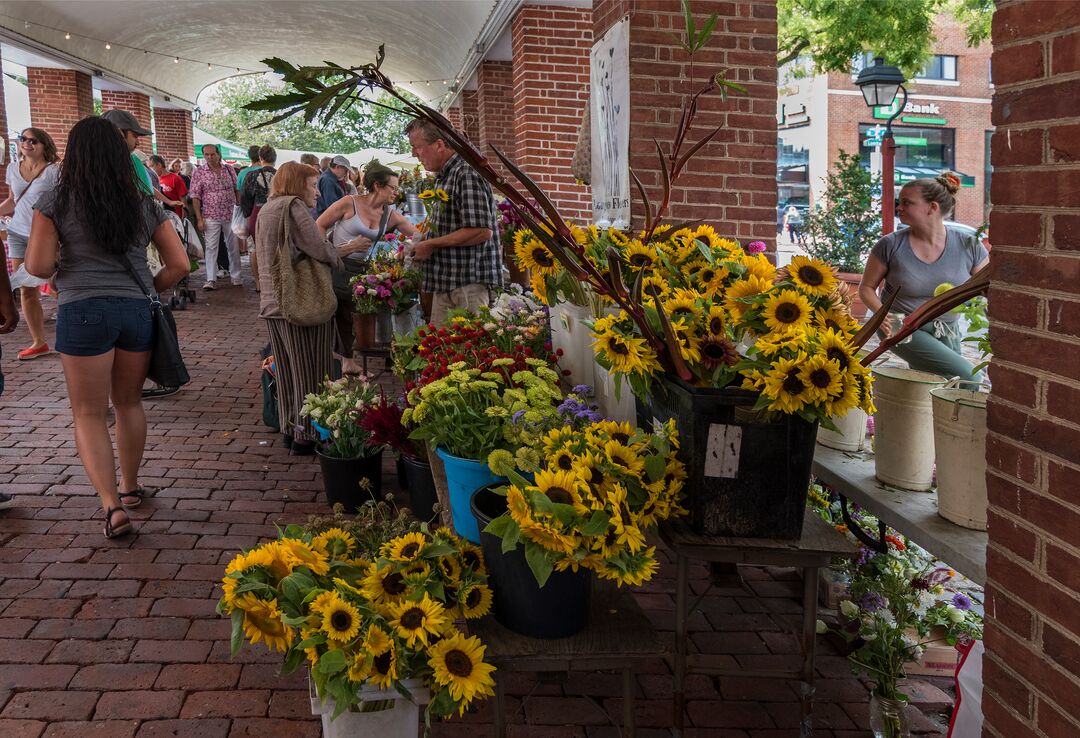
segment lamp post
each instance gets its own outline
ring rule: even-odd
[[[895,151],[896,147],[892,133],[892,124],[906,106],[908,94],[904,86],[905,78],[902,72],[894,66],[885,65],[883,57],[876,57],[873,65],[865,67],[861,70],[855,83],[861,90],[866,103],[872,110],[877,107],[890,105],[896,97],[898,90],[903,92],[902,100],[888,120],[882,143],[882,233],[887,234],[893,232],[895,200],[894,189]]]

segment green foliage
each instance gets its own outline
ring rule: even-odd
[[[302,118],[292,117],[258,128],[268,117],[265,112],[250,110],[245,105],[281,91],[263,76],[244,76],[228,79],[220,83],[210,98],[213,110],[204,114],[200,121],[200,127],[215,135],[243,146],[268,143],[278,148],[306,151],[350,152],[365,148],[382,148],[398,153],[408,153],[409,145],[403,128],[411,116],[377,105],[353,106],[342,110],[328,122],[305,123]]]
[[[863,167],[858,156],[840,151],[838,164],[835,171],[827,175],[824,195],[825,207],[811,212],[806,217],[803,228],[806,252],[814,258],[827,262],[842,272],[862,273],[866,256],[882,235],[880,211],[875,206],[874,193],[880,186],[880,176],[872,176]]]
[[[990,18],[994,8],[992,0],[849,0],[778,0],[778,67],[804,54],[812,55],[817,72],[849,71],[852,58],[867,50],[885,58],[888,63],[899,67],[910,77],[920,70],[929,55],[934,40],[933,24],[936,14],[943,11],[951,12],[965,27],[969,45],[976,45],[989,36]]]

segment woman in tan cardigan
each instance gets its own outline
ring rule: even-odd
[[[260,269],[260,316],[266,320],[276,368],[280,426],[285,444],[294,455],[308,455],[314,453],[314,435],[309,422],[299,416],[306,394],[317,391],[321,382],[333,372],[333,320],[310,328],[288,322],[283,316],[273,292],[271,268]],[[342,268],[342,257],[371,246],[367,238],[356,238],[335,247],[325,240],[311,215],[317,196],[317,182],[320,172],[312,166],[291,162],[283,165],[272,178],[268,201],[259,211],[256,238],[257,260],[269,266],[281,245],[283,218],[289,218],[289,247],[294,258],[302,254],[338,269]]]

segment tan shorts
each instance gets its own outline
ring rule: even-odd
[[[449,309],[465,309],[475,313],[481,306],[490,306],[491,298],[490,288],[485,284],[473,283],[455,289],[449,292],[439,292],[433,293],[431,312],[431,322],[435,325],[441,325],[445,323]]]

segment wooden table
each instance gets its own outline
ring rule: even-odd
[[[685,718],[685,677],[688,672],[734,677],[794,679],[801,681],[801,737],[812,736],[812,712],[817,603],[818,570],[836,558],[854,555],[856,546],[811,511],[807,509],[801,539],[795,540],[724,538],[696,534],[685,520],[670,520],[660,527],[661,536],[676,557],[676,598],[674,692],[674,736],[682,738]],[[688,567],[691,559],[709,562],[796,567],[803,569],[803,625],[801,634],[802,664],[800,670],[746,670],[720,666],[717,658],[705,654],[687,655],[687,623]]]
[[[618,669],[623,671],[624,736],[635,736],[634,696],[635,688],[633,676],[635,666],[644,660],[666,656],[666,652],[655,630],[628,589],[620,589],[610,582],[595,580],[590,603],[589,624],[585,630],[569,638],[549,640],[525,637],[506,629],[490,615],[468,625],[470,633],[480,638],[487,645],[486,660],[495,666],[495,738],[502,738],[505,734],[504,693],[499,671],[559,672]]]

